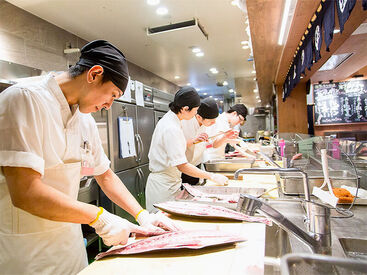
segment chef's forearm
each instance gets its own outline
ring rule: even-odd
[[[189,163],[183,163],[185,164],[178,165],[177,168],[183,173],[193,177],[199,178],[210,179],[211,177],[211,173],[205,171],[200,169]]]
[[[6,179],[9,191],[13,205],[27,212],[45,219],[56,221],[86,224],[90,223],[96,218],[99,208],[93,205],[83,203],[73,199],[52,187],[42,182],[41,175],[35,171],[29,168],[13,167],[3,167],[4,174]]]
[[[105,194],[116,204],[125,210],[129,213],[134,217],[137,215],[142,208],[140,204],[136,200],[123,183],[115,173],[110,169],[103,174],[95,177],[98,183],[102,189]]]
[[[227,138],[223,136],[223,137],[216,139],[213,143],[213,147],[216,148],[220,147],[221,146],[226,143],[227,143]]]

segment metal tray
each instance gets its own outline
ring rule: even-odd
[[[213,160],[210,160],[204,163],[206,171],[217,172],[223,171],[228,172],[234,172],[238,170],[238,169],[247,168],[251,168],[255,160],[251,159],[217,159]]]
[[[280,173],[280,179],[281,187],[283,194],[288,195],[297,195],[304,194],[303,183],[303,179],[301,175],[297,173],[290,173],[284,174]],[[333,171],[329,171],[329,177],[331,180],[333,187],[341,187],[342,185],[355,186],[357,176],[346,170],[335,170]],[[314,186],[319,187],[323,184],[324,178],[322,170],[315,170],[313,171],[304,171],[307,173],[309,181],[309,186],[311,193]]]
[[[210,186],[195,186],[193,187],[205,193],[213,194],[213,198],[211,198],[211,201],[207,200],[200,201],[195,199],[195,197],[190,194],[186,189],[182,190],[176,197],[175,200],[180,201],[194,201],[197,203],[204,203],[208,204],[221,206],[226,207],[232,209],[236,209],[237,203],[230,203],[226,201],[222,201],[214,198],[216,194],[222,195],[243,194],[249,194],[254,196],[258,196],[264,193],[266,189],[264,188],[255,188],[237,187],[215,186],[216,187]]]

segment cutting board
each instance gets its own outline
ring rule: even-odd
[[[190,219],[182,219],[174,218],[176,223],[183,229],[189,230],[200,229],[217,229],[232,232],[245,237],[249,241],[232,245],[228,245],[206,248],[198,250],[174,250],[147,254],[124,256],[119,256],[107,258],[94,262],[78,274],[84,275],[117,274],[158,275],[205,274],[263,274],[264,268],[265,224],[253,223],[223,222],[219,221],[202,222]]]

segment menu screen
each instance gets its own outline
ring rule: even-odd
[[[350,123],[367,122],[367,80],[355,80],[351,81],[335,83],[319,84],[314,84],[315,119],[315,125],[345,123]]]

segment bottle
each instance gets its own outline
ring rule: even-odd
[[[281,157],[284,157],[285,155],[285,143],[284,139],[280,139],[278,143],[280,150]]]

